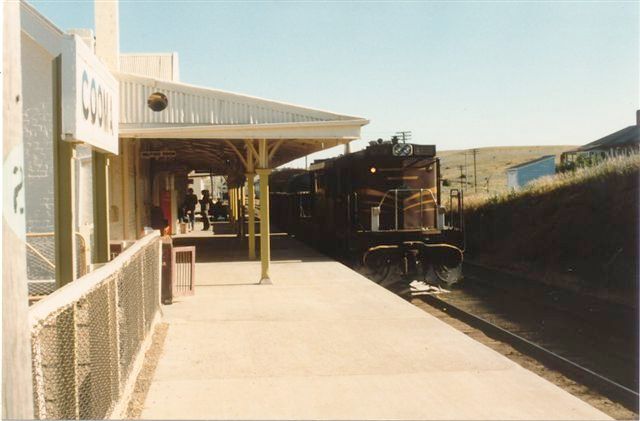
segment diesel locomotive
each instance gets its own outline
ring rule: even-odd
[[[365,149],[330,159],[315,161],[308,170],[284,178],[287,180],[270,194],[273,225],[330,255],[353,263],[360,262],[374,279],[382,281],[395,269],[405,278],[449,286],[461,279],[464,242],[463,193],[453,188],[443,200],[441,189],[440,162],[434,145],[402,143],[395,139],[392,141],[374,141]]]

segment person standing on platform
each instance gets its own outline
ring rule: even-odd
[[[203,219],[203,231],[209,230],[210,226],[208,213],[208,209],[210,205],[211,201],[208,190],[202,190],[202,198],[200,201],[200,207],[201,215]]]
[[[184,211],[184,213],[188,218],[190,228],[193,230],[195,225],[195,209],[198,202],[197,196],[194,193],[193,189],[189,188],[187,193],[185,196],[182,207]]]

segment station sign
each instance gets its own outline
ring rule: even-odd
[[[118,154],[119,91],[119,85],[106,66],[98,59],[87,45],[76,34],[66,40],[62,53],[62,132],[63,140],[86,143],[104,152]]]
[[[171,159],[176,157],[176,150],[168,150],[164,149],[162,150],[153,150],[141,151],[141,155],[140,155],[142,159],[155,159],[159,160],[166,159]]]

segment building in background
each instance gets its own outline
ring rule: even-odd
[[[627,127],[587,144],[575,149],[565,152],[561,156],[561,168],[566,169],[574,169],[581,166],[592,165],[606,159],[622,156],[627,156],[640,153],[640,110],[636,110],[636,124]]]
[[[507,171],[507,184],[509,189],[518,189],[534,180],[547,175],[551,175],[555,174],[555,155],[547,155],[537,159],[519,164],[508,168]]]

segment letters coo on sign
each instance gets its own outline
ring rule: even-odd
[[[62,58],[62,105],[63,139],[68,141],[83,142],[103,151],[118,154],[118,132],[119,110],[118,82],[111,74],[108,69],[76,35],[69,38],[69,43],[63,51]]]

